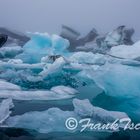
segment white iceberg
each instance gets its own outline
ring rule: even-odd
[[[15,100],[58,100],[71,98],[75,96],[78,92],[78,91],[70,87],[62,86],[58,86],[54,87],[50,90],[41,90],[29,91],[9,90],[1,90],[0,93],[0,98],[11,98]]]
[[[22,89],[18,86],[14,84],[7,82],[3,80],[0,80],[0,90],[18,90]]]
[[[82,117],[89,117],[95,120],[102,121],[100,122],[105,122],[109,121],[109,122],[113,121],[117,119],[128,118],[127,114],[122,112],[112,111],[108,111],[99,107],[96,107],[91,104],[88,99],[82,100],[83,101],[76,99],[74,99],[73,101],[74,109],[75,107],[74,112],[77,114]]]
[[[140,50],[140,41],[137,42],[133,45],[132,46],[126,45],[121,45],[113,47],[111,49],[109,53],[110,55],[121,58],[128,59],[136,59],[140,57],[140,52],[139,54]]]
[[[20,59],[11,59],[6,63],[13,64],[22,64],[24,62]]]
[[[104,55],[100,54],[94,54],[91,52],[78,52],[74,53],[71,57],[70,55],[69,61],[70,59],[70,62],[77,63],[81,63],[95,65],[96,64],[101,65],[105,64],[106,60]]]

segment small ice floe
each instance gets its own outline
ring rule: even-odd
[[[113,121],[117,119],[126,118],[128,118],[127,114],[122,112],[113,111],[109,111],[101,108],[100,107],[96,107],[91,104],[88,99],[82,100],[82,101],[78,99],[74,99],[73,101],[74,109],[75,107],[74,112],[77,114],[82,117],[89,117],[93,119],[93,120],[97,120],[103,122],[109,122]]]
[[[23,50],[21,46],[8,46],[10,47],[7,46],[5,47],[0,48],[0,58],[13,58],[17,55],[23,52]]]
[[[78,91],[73,88],[68,87],[64,86],[58,86],[51,88],[51,91],[55,92],[59,94],[65,95],[66,94],[75,95]]]
[[[3,100],[0,104],[0,125],[9,117],[11,113],[10,109],[14,107],[14,105],[12,101],[12,99],[7,99]]]
[[[1,90],[0,93],[0,98],[11,98],[17,100],[58,100],[70,98],[74,97],[78,91],[70,87],[61,86],[57,86],[55,87],[54,87],[50,90],[39,90],[31,91],[13,90],[15,91],[11,90]]]
[[[22,64],[24,62],[20,59],[11,59],[6,63],[15,64]]]
[[[3,80],[0,80],[0,91],[3,90],[19,90],[22,89],[18,86],[14,84],[7,82]]]

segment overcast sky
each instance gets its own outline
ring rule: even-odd
[[[80,31],[84,34],[94,27],[101,33],[103,33],[113,29],[114,28],[119,25],[126,25],[129,27],[133,27],[137,30],[135,35],[140,39],[140,0],[0,0],[0,26],[2,26],[22,31],[36,31],[54,33],[60,33],[61,25],[64,24],[70,26]]]

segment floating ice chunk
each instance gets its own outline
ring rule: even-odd
[[[20,59],[10,59],[8,62],[8,63],[13,64],[22,64],[24,62]]]
[[[105,64],[105,65],[100,67],[98,70],[94,71],[86,71],[82,74],[86,77],[93,79],[96,84],[105,91],[105,95],[100,97],[101,96],[98,97],[97,102],[103,99],[103,98],[108,99],[104,97],[109,97],[109,103],[108,104],[108,100],[102,102],[100,105],[104,106],[105,103],[106,105],[106,107],[110,109],[114,108],[118,110],[124,111],[126,112],[133,117],[134,120],[139,121],[140,111],[139,112],[140,104],[140,93],[139,95],[140,87],[139,85],[140,81],[140,71],[139,66],[127,66],[131,64],[129,64],[125,65],[119,64],[114,63],[116,64]],[[112,104],[115,100],[116,103],[112,106],[114,107],[110,106],[110,101]]]
[[[7,82],[3,80],[0,80],[0,90],[20,90],[20,87],[11,83]]]
[[[23,62],[31,63],[35,63],[40,62],[42,57],[44,57],[48,55],[60,54],[64,54],[62,53],[66,51],[65,50],[69,45],[69,41],[65,39],[62,38],[62,37],[55,35],[53,35],[51,36],[46,33],[42,34],[40,33],[35,33],[32,37],[32,38],[29,42],[25,44],[23,48],[24,50],[24,52],[18,56],[16,57],[23,60]]]
[[[31,64],[26,63],[22,63],[22,60],[18,59],[11,59],[7,62],[0,61],[0,69],[15,69],[19,70],[24,69],[39,70],[43,70],[44,66],[44,64],[43,63]]]
[[[115,120],[117,119],[128,118],[127,114],[122,112],[110,111],[105,110],[101,108],[93,106],[89,101],[88,99],[82,100],[83,101],[76,99],[75,100],[74,98],[73,103],[75,109],[74,112],[80,116],[83,117],[89,117],[95,120],[98,120],[104,122],[110,121],[110,122]]]
[[[23,49],[19,46],[10,46],[8,47],[4,47],[0,48],[0,57],[4,58],[9,57],[7,58],[12,58],[19,54],[23,52]]]
[[[140,53],[140,41],[136,42],[134,45],[130,46],[126,45],[122,45],[114,47],[112,47],[110,52],[109,53],[110,55],[122,58],[131,59],[135,59],[140,57],[139,51]]]
[[[58,132],[65,132],[70,131],[66,128],[65,123],[65,122],[68,118],[73,117],[79,122],[79,121],[85,117],[87,117],[91,119],[94,123],[98,123],[99,122],[104,124],[110,122],[115,121],[116,117],[117,119],[122,118],[129,118],[127,115],[127,114],[120,112],[113,112],[109,111],[99,108],[97,108],[91,105],[88,100],[81,100],[75,99],[73,100],[74,108],[75,108],[74,111],[63,111],[58,108],[51,108],[45,111],[41,112],[29,112],[22,115],[19,115],[11,117],[6,121],[6,125],[9,127],[24,128],[35,130],[41,133]],[[75,131],[80,130],[83,128],[77,127],[75,130]],[[91,130],[86,130],[89,131]]]
[[[106,61],[104,55],[100,54],[94,54],[91,52],[78,52],[76,53],[75,53],[69,58],[71,62],[78,63],[82,63],[91,64],[94,65],[92,64],[97,64],[101,65],[105,63]]]
[[[139,90],[140,92],[140,85],[139,87],[140,77],[140,71],[139,67],[134,67],[125,65],[117,64],[106,64],[98,69],[98,71],[90,72],[89,70],[86,74],[91,78],[101,87],[105,90],[107,95],[116,97],[121,98],[131,98],[140,97]]]
[[[0,98],[11,98],[17,100],[57,100],[71,98],[75,96],[75,95],[79,92],[74,89],[69,87],[61,86],[56,86],[58,87],[54,87],[49,91],[50,90],[46,91],[41,90],[31,91],[19,91],[13,90],[15,91],[9,90],[1,90],[0,93]]]
[[[9,117],[11,113],[10,109],[14,107],[14,105],[12,101],[12,99],[7,99],[3,100],[0,104],[0,124],[1,124]]]
[[[74,88],[63,86],[58,86],[54,87],[50,90],[57,93],[61,94],[65,95],[63,94],[68,94],[73,95],[77,93],[77,89],[76,91]]]
[[[58,58],[53,64],[52,64],[47,67],[49,68],[44,69],[39,75],[44,77],[44,78],[51,74],[59,73],[62,69],[63,67],[66,63],[66,62],[63,57]]]
[[[74,112],[80,116],[83,117],[88,117],[86,116],[91,117],[93,114],[93,106],[89,101],[88,99],[83,100],[75,99],[73,101],[74,108]]]
[[[9,127],[23,128],[28,129],[35,130],[41,133],[58,132],[64,132],[69,130],[65,128],[65,123],[64,121],[70,116],[74,116],[74,113],[69,111],[65,112],[61,110],[58,108],[51,108],[45,111],[39,112],[29,112],[22,115],[21,116],[19,115],[11,117],[6,121],[6,125]]]

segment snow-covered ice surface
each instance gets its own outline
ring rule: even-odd
[[[67,131],[64,125],[64,121],[69,117],[75,117],[78,121],[82,118],[90,117],[94,122],[108,122],[125,117],[129,117],[135,122],[140,121],[140,99],[139,101],[140,95],[139,93],[140,89],[140,72],[139,51],[140,43],[138,42],[131,46],[126,46],[124,45],[112,47],[110,51],[105,54],[102,54],[90,52],[70,52],[66,49],[69,47],[69,41],[59,36],[55,35],[50,36],[46,33],[42,34],[40,33],[32,34],[31,40],[25,44],[22,49],[20,46],[4,47],[0,49],[0,98],[5,100],[2,101],[0,107],[0,113],[3,112],[3,115],[0,114],[0,121],[9,127],[21,128],[35,130],[41,133],[60,132]],[[9,118],[12,101],[21,104],[37,104],[28,111],[18,114],[18,111]],[[44,103],[44,109],[40,110],[36,109],[36,106],[40,103]],[[14,108],[17,109],[17,103]],[[78,132],[79,128],[77,128]],[[72,99],[77,98],[79,99]]]

